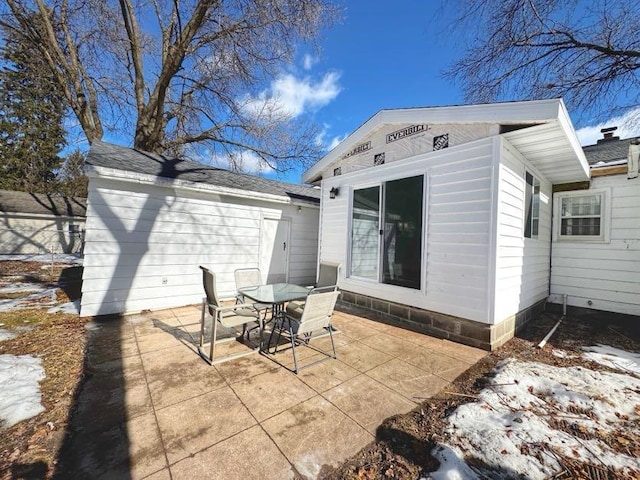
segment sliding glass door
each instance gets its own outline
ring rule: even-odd
[[[408,178],[386,182],[384,186],[384,239],[382,260],[383,266],[383,283],[402,286],[417,289],[421,288],[422,229],[423,207],[423,176],[417,176]]]
[[[351,261],[351,275],[374,280],[384,283],[417,289],[421,288],[422,270],[423,199],[424,175],[385,182],[380,186],[354,190],[352,216]]]

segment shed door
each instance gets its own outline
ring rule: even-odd
[[[263,218],[262,223],[260,263],[260,267],[263,277],[266,273],[266,283],[276,283],[287,282],[288,278],[289,249],[289,236],[290,224],[289,220],[285,219]]]

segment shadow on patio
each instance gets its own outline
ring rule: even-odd
[[[338,465],[377,438],[380,424],[389,416],[410,411],[426,398],[434,395],[487,352],[366,319],[352,310],[335,311],[333,323],[339,331],[335,337],[338,358],[314,366],[295,375],[259,353],[210,367],[197,354],[196,343],[199,332],[200,306],[189,306],[95,323],[87,355],[87,377],[79,393],[76,409],[60,459],[59,478],[226,478],[314,478]],[[294,363],[290,351],[284,349],[277,359],[286,365]],[[304,348],[299,351],[308,360],[318,353]],[[240,342],[230,342],[225,348],[248,348]],[[330,339],[322,338],[315,341],[324,349]]]

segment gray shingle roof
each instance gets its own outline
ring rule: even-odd
[[[29,193],[25,192],[15,191],[0,190],[0,212],[7,213],[17,213],[47,215],[64,216],[86,217],[86,199],[77,197],[65,197],[54,195]]]
[[[597,144],[583,147],[583,150],[589,164],[594,165],[600,162],[606,163],[618,160],[626,160],[628,155],[629,143],[636,138],[632,138],[619,140],[620,139],[613,139],[601,142]]]
[[[224,169],[209,166],[184,159],[172,158],[161,155],[133,149],[99,141],[94,141],[85,162],[90,165],[151,175],[171,179],[178,179],[192,182],[209,184],[224,187],[286,197],[302,202],[318,204],[320,196],[320,191],[314,188],[266,179],[250,175],[232,172]]]

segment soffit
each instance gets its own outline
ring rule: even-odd
[[[539,172],[553,184],[558,184],[583,181],[590,179],[588,163],[572,129],[560,119],[549,123],[502,134]]]

